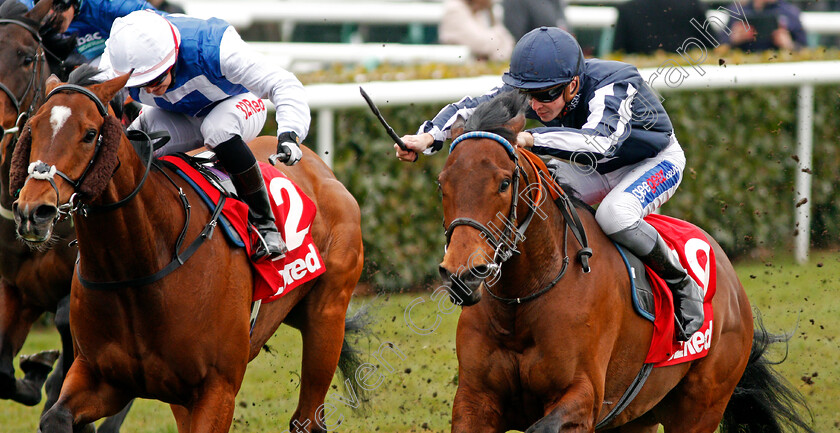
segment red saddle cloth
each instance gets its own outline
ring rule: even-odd
[[[662,215],[652,214],[644,219],[655,227],[666,242],[677,254],[682,264],[704,292],[704,309],[705,321],[700,330],[693,334],[688,342],[677,342],[674,338],[674,309],[672,295],[665,282],[648,267],[647,275],[653,289],[655,308],[654,334],[645,363],[653,363],[657,367],[672,365],[702,358],[707,354],[711,344],[713,311],[711,303],[716,290],[716,272],[714,252],[705,234],[697,227],[685,221]]]
[[[270,302],[280,298],[296,287],[309,281],[325,272],[325,264],[310,234],[310,228],[316,214],[316,206],[302,190],[280,171],[268,164],[260,162],[261,172],[268,188],[276,223],[289,251],[284,258],[273,261],[251,262],[254,269],[254,301]],[[245,243],[245,248],[250,258],[252,252],[248,229],[248,206],[240,200],[228,198],[225,202],[222,212]],[[209,197],[214,203],[218,203],[221,192],[213,186],[196,170],[181,158],[170,156],[161,158],[174,164],[192,179]]]

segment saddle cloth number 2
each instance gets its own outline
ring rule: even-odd
[[[303,201],[298,192],[294,184],[288,179],[284,177],[276,177],[271,180],[269,188],[270,192],[275,204],[282,207],[284,202],[282,192],[285,191],[289,196],[288,211],[284,225],[284,238],[289,251],[295,250],[302,245],[305,239],[306,235],[310,231],[311,224],[299,230],[299,226],[303,213]]]

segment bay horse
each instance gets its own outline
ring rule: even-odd
[[[536,210],[525,203],[541,203],[534,195],[548,194],[548,178],[536,172],[538,165],[526,163],[525,151],[511,145],[524,124],[524,97],[512,91],[480,105],[464,126],[464,131],[487,131],[465,135],[456,142],[439,176],[447,244],[440,271],[453,301],[463,306],[456,333],[459,381],[453,404],[452,433],[505,432],[512,429],[538,433],[610,431],[655,433],[661,423],[666,432],[713,433],[726,415],[722,431],[781,431],[778,426],[786,423],[811,431],[796,411],[796,403],[805,403],[797,392],[778,380],[762,356],[770,337],[761,326],[755,329],[749,302],[733,268],[720,246],[707,235],[716,256],[717,290],[713,298],[714,324],[709,354],[698,360],[654,369],[628,407],[616,415],[610,413],[642,369],[653,333],[653,324],[633,311],[628,271],[615,245],[600,229],[590,209],[577,199],[566,211],[548,200]],[[586,243],[595,253],[586,259],[569,258],[569,252],[583,251]],[[567,231],[583,230],[587,237],[569,236]]]
[[[351,295],[362,271],[363,260],[360,210],[356,201],[317,155],[303,146],[303,161],[281,170],[317,204],[317,214],[310,232],[324,260],[327,272],[263,307],[249,337],[249,318],[254,285],[252,267],[244,249],[231,249],[223,235],[207,236],[212,214],[187,182],[164,167],[140,157],[104,102],[109,100],[126,84],[129,74],[93,85],[63,84],[52,78],[47,81],[48,98],[28,123],[13,157],[11,187],[21,187],[13,209],[21,238],[35,245],[48,242],[56,216],[70,208],[78,241],[79,262],[71,285],[70,320],[77,355],[56,402],[41,418],[41,432],[65,432],[117,412],[134,397],[156,399],[170,404],[179,432],[227,432],[231,426],[235,400],[248,365],[282,322],[301,330],[303,349],[300,398],[289,426],[307,426],[312,431],[325,431],[318,420],[324,415],[321,407],[340,359],[345,360],[345,316]],[[179,241],[204,238],[192,256],[165,277],[145,279],[172,263]],[[266,160],[276,145],[276,137],[259,137],[249,144],[259,160]],[[55,179],[36,174],[27,180],[27,168],[50,163]],[[113,290],[91,290],[80,279],[101,283],[116,282]],[[123,281],[139,278],[149,282],[120,286]]]
[[[57,225],[55,239],[49,246],[33,250],[17,239],[14,220],[11,210],[13,199],[8,189],[11,157],[16,145],[19,129],[40,105],[44,96],[44,84],[51,71],[49,59],[56,60],[45,46],[39,31],[45,23],[51,5],[51,1],[41,1],[29,12],[20,2],[6,1],[0,8],[0,127],[2,134],[0,145],[0,241],[0,398],[8,399],[27,405],[37,405],[41,399],[41,389],[52,366],[49,356],[39,362],[31,362],[28,371],[22,361],[21,366],[26,374],[22,379],[15,379],[13,360],[20,350],[34,322],[45,312],[55,313],[55,323],[61,337],[62,349],[58,364],[47,382],[47,408],[57,399],[63,379],[73,360],[73,350],[66,307],[69,297],[75,251],[66,244],[75,236],[68,220]],[[122,419],[107,423],[102,431],[118,431]],[[39,354],[29,360],[44,357]]]

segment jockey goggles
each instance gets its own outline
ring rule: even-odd
[[[174,65],[169,68],[163,73],[157,77],[150,81],[144,84],[137,86],[137,88],[155,87],[160,85],[171,72]]]
[[[550,103],[554,101],[563,94],[564,91],[571,82],[567,82],[558,85],[543,89],[532,90],[520,89],[520,92],[529,96],[536,101],[543,103]]]

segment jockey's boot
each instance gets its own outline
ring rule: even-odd
[[[672,293],[675,310],[677,316],[675,333],[678,341],[686,341],[702,327],[704,320],[703,299],[702,292],[698,284],[690,277],[685,269],[662,238],[658,234],[652,252],[639,258],[665,281]]]
[[[277,229],[267,190],[259,165],[248,147],[238,135],[229,140],[220,144],[214,149],[218,158],[230,174],[238,195],[249,207],[249,221],[257,230],[258,244],[252,248],[252,260],[259,261],[267,258],[275,260],[283,257],[287,251],[286,245]]]

